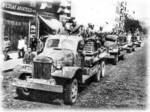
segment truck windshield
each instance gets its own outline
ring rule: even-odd
[[[57,39],[49,39],[46,46],[48,48],[54,47],[58,47],[59,41],[61,40]]]
[[[69,49],[72,50],[74,46],[75,42],[72,40],[64,39],[63,41],[62,39],[61,46],[60,47],[65,49]]]

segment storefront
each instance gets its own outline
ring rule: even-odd
[[[31,24],[34,25],[36,25],[36,10],[34,8],[30,7],[23,6],[18,4],[13,3],[3,2],[2,5],[3,22],[2,27],[3,25],[3,36],[8,36],[10,41],[11,41],[11,49],[9,50],[14,51],[18,50],[17,49],[18,41],[20,37],[25,37],[26,35],[27,39],[28,39],[30,35],[31,31],[30,33],[30,28]]]

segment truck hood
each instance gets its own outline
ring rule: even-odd
[[[42,53],[35,57],[35,62],[36,60],[41,61],[46,60],[46,58],[50,58],[49,59],[51,58],[54,62],[57,61],[65,61],[69,54],[73,54],[72,53],[70,50],[62,49],[51,49],[48,51],[43,51]]]

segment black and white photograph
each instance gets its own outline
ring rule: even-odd
[[[53,109],[57,111],[74,110],[98,111],[107,110],[109,111],[114,110],[147,110],[149,106],[148,90],[149,84],[148,77],[148,48],[150,21],[148,14],[148,0],[4,0],[1,1],[0,18],[1,38],[0,45],[1,51],[0,55],[1,63],[0,67],[1,71],[1,105],[0,105],[3,110],[9,111],[42,110],[52,111]]]

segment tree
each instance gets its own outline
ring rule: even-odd
[[[126,17],[125,21],[124,22],[124,28],[125,32],[131,31],[131,33],[133,33],[137,30],[135,29],[139,29],[139,31],[142,31],[142,26],[141,26],[139,21],[137,20],[131,19]]]

